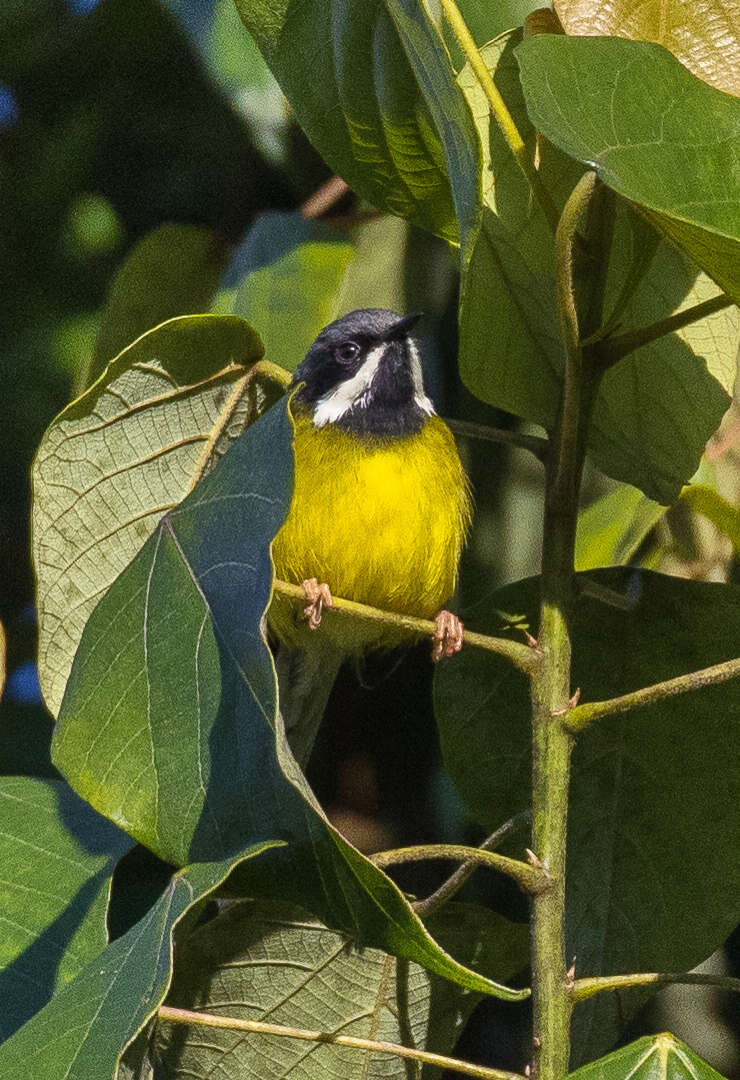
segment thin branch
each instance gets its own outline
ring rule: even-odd
[[[441,907],[455,896],[476,870],[479,863],[473,860],[467,860],[451,875],[446,879],[438,889],[423,900],[415,902],[412,906],[419,917],[424,918]],[[501,826],[480,845],[481,850],[492,851],[512,832],[523,824],[531,824],[531,810],[526,810],[514,816]]]
[[[511,445],[529,451],[544,464],[548,451],[548,440],[542,437],[488,426],[472,422],[449,418],[445,418],[445,422],[454,434],[495,443]]]
[[[690,324],[733,305],[735,301],[724,293],[686,309],[646,327],[633,330],[595,342],[595,353],[601,368],[606,369],[634,351]],[[594,344],[594,340],[590,339],[583,344]]]
[[[466,1063],[458,1059],[424,1051],[385,1041],[376,1041],[348,1035],[337,1035],[332,1033],[198,1012],[162,1005],[158,1011],[158,1020],[176,1023],[194,1025],[290,1038],[319,1043],[350,1047],[360,1050],[393,1055],[448,1069],[483,1080],[526,1080],[521,1074]]]
[[[343,598],[334,596],[332,608],[324,608],[323,617],[350,616],[407,630],[414,635],[432,638],[436,631],[436,624],[432,621],[409,615],[383,610]],[[503,638],[493,637],[465,630],[463,639],[465,644],[504,656],[516,667],[526,674],[530,673],[539,661],[539,654],[536,648]],[[306,598],[301,586],[276,579],[273,584],[274,592],[292,599],[305,602]]]
[[[412,862],[444,859],[471,863],[496,869],[515,880],[522,890],[530,894],[538,893],[549,887],[549,877],[543,869],[522,861],[510,858],[482,848],[473,848],[465,845],[445,844],[433,844],[412,846],[380,852],[370,856],[370,861],[380,868]]]
[[[447,20],[487,99],[490,109],[515,160],[528,182],[553,232],[557,228],[558,214],[550,195],[527,151],[523,138],[480,53],[455,0],[440,0]]]
[[[577,705],[562,716],[562,724],[572,734],[580,733],[591,725],[594,721],[639,707],[649,705],[667,698],[724,682],[740,676],[740,657],[693,672],[689,673],[610,699]]]
[[[300,208],[301,215],[307,219],[314,219],[319,217],[330,209],[350,190],[346,182],[340,176],[332,176],[326,181],[304,201]]]
[[[635,973],[622,975],[583,978],[575,981],[572,995],[575,1002],[586,1000],[603,991],[614,991],[627,988],[651,985],[660,986],[674,984],[709,986],[729,991],[740,992],[740,978],[706,973]]]

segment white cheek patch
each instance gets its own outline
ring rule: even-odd
[[[418,408],[428,415],[435,415],[434,405],[425,393],[423,382],[423,375],[418,346],[413,338],[407,338],[407,346],[414,393],[414,401]]]
[[[353,377],[343,382],[318,400],[313,415],[313,423],[317,428],[338,420],[358,404],[369,389],[375,376],[387,346],[383,344],[371,349],[362,365]]]

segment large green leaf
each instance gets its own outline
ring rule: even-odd
[[[234,316],[188,316],[174,319],[143,335],[113,360],[99,380],[56,418],[42,440],[33,468],[33,553],[38,586],[39,672],[43,694],[50,711],[57,713],[82,628],[96,603],[155,528],[165,510],[179,502],[275,394],[269,383],[250,380],[250,368],[263,355],[260,340],[250,326]]]
[[[198,930],[181,946],[167,1005],[242,1019],[257,1020],[409,1045],[439,1053],[450,1053],[479,996],[410,964],[405,969],[390,955],[374,949],[356,950],[351,939],[333,931],[301,909],[282,903],[244,902],[234,906]],[[171,1079],[182,1077],[205,1078],[222,1070],[245,1079],[263,1080],[266,1074],[322,1080],[327,1076],[352,1076],[406,1080],[408,1065],[402,1059],[351,1049],[213,1028],[205,1041],[202,1028],[159,1023],[157,1033],[158,1059]],[[488,973],[512,975],[527,962],[527,929],[474,905],[452,904],[429,922],[430,930],[462,961]]]
[[[0,777],[0,906],[2,929],[0,943],[0,1041],[8,1038],[79,972],[107,944],[106,917],[112,873],[117,859],[133,846],[133,840],[97,814],[62,782],[18,777]]]
[[[172,933],[178,923],[195,904],[219,886],[234,865],[264,852],[272,843],[266,841],[241,852],[226,861],[196,865],[176,873],[162,896],[136,925],[88,962],[85,967],[10,1039],[0,1047],[0,1072],[5,1080],[113,1080],[123,1048],[136,1036],[162,1001],[170,981],[172,962]]]
[[[582,1067],[570,1075],[578,1080],[722,1080],[720,1074],[699,1057],[685,1044],[668,1032],[644,1037],[600,1059]]]
[[[739,918],[740,866],[728,863],[725,852],[740,846],[740,733],[740,685],[734,681],[601,721],[578,739],[574,751],[568,838],[567,955],[577,957],[576,976],[647,970],[691,969],[722,943]],[[623,597],[620,607],[581,595],[575,614],[573,687],[580,686],[584,701],[606,698],[740,655],[740,589],[669,578],[643,571],[624,569],[588,573],[588,579]],[[471,814],[489,829],[529,803],[529,706],[527,681],[498,659],[474,650],[468,650],[436,671],[435,698],[445,763]],[[615,995],[605,994],[577,1008],[574,1032],[578,1059],[604,1052],[619,1034]],[[534,579],[508,587],[463,614],[472,629],[501,633],[499,610],[522,612],[537,626],[538,581]]]
[[[553,243],[550,230],[489,111],[486,98],[468,67],[458,77],[476,120],[485,154],[483,223],[462,279],[460,319],[460,373],[470,389],[485,401],[548,427],[555,421],[562,366],[562,352],[555,311]],[[721,421],[732,386],[740,329],[737,309],[731,308],[639,349],[606,374],[597,399],[590,434],[590,453],[607,474],[639,486],[656,501],[671,502],[694,472],[705,443]],[[627,326],[645,326],[717,294],[715,283],[696,272],[670,243],[659,241],[652,228],[620,200],[605,292],[605,317]],[[522,35],[516,31],[483,48],[483,55],[531,153],[535,154],[535,131],[527,116],[514,50]],[[539,176],[558,206],[562,206],[582,169],[547,141],[540,147]]]
[[[237,0],[237,7],[244,22],[260,48],[292,106],[299,123],[330,166],[342,175],[356,192],[374,204],[454,241],[457,236],[456,218],[439,140],[384,1],[368,0],[346,4],[328,4],[320,0]]]
[[[679,0],[665,0],[659,5],[641,3],[628,0],[555,0],[554,7],[567,34],[574,36],[622,36],[637,40],[656,42],[669,50],[695,75],[721,90],[740,96],[740,4],[735,0],[715,0],[710,4],[687,4]]]
[[[292,426],[284,400],[246,431],[180,506],[167,513],[142,549],[100,602],[86,625],[61,707],[53,747],[54,761],[82,796],[160,856],[179,865],[221,858],[275,834],[291,842],[282,856],[256,860],[241,887],[254,896],[280,896],[300,903],[333,927],[485,993],[519,996],[463,969],[436,946],[394,884],[341,837],[328,823],[289,750],[278,718],[274,666],[264,636],[263,615],[270,599],[272,576],[269,547],[288,510],[292,489]]]
[[[607,185],[645,209],[656,226],[677,243],[730,295],[740,301],[740,163],[736,151],[740,130],[740,101],[700,81],[661,46],[617,38],[568,38],[561,35],[536,35],[523,42],[517,50],[529,115],[536,128],[569,155],[595,169]]]
[[[214,233],[210,229],[185,225],[162,225],[141,239],[132,249],[112,282],[85,388],[93,383],[103,372],[107,364],[131,343],[152,328],[174,317],[208,310],[223,266],[224,256]]]

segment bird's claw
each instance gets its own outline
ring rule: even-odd
[[[317,629],[321,622],[324,607],[329,608],[333,607],[333,600],[329,586],[325,583],[319,583],[316,577],[302,581],[302,587],[307,603],[303,612],[304,616],[308,621],[311,630]]]
[[[441,610],[435,617],[436,628],[432,646],[432,658],[435,663],[444,658],[448,658],[459,652],[463,646],[464,624],[457,616],[446,610]]]

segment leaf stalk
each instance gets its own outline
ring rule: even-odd
[[[563,716],[563,725],[572,734],[580,733],[602,718],[623,713],[636,708],[650,705],[673,696],[714,685],[740,677],[740,657],[702,669],[666,680],[614,698],[576,705]]]
[[[485,849],[453,844],[432,844],[412,846],[380,852],[370,856],[370,861],[380,868],[412,862],[440,859],[453,860],[489,867],[500,871],[513,879],[523,891],[533,895],[549,887],[550,883],[549,875],[542,868],[517,859],[513,859]]]
[[[517,164],[527,180],[533,193],[538,201],[551,230],[555,232],[558,220],[558,213],[548,191],[545,187],[513,118],[486,65],[455,0],[441,0],[441,4],[448,22],[486,97],[492,114]]]
[[[656,973],[645,972],[630,974],[583,978],[575,981],[573,991],[573,1001],[578,1002],[587,1000],[599,993],[607,991],[615,991],[627,988],[647,986],[661,986],[673,984],[707,986],[734,992],[740,992],[740,978],[706,973]]]

